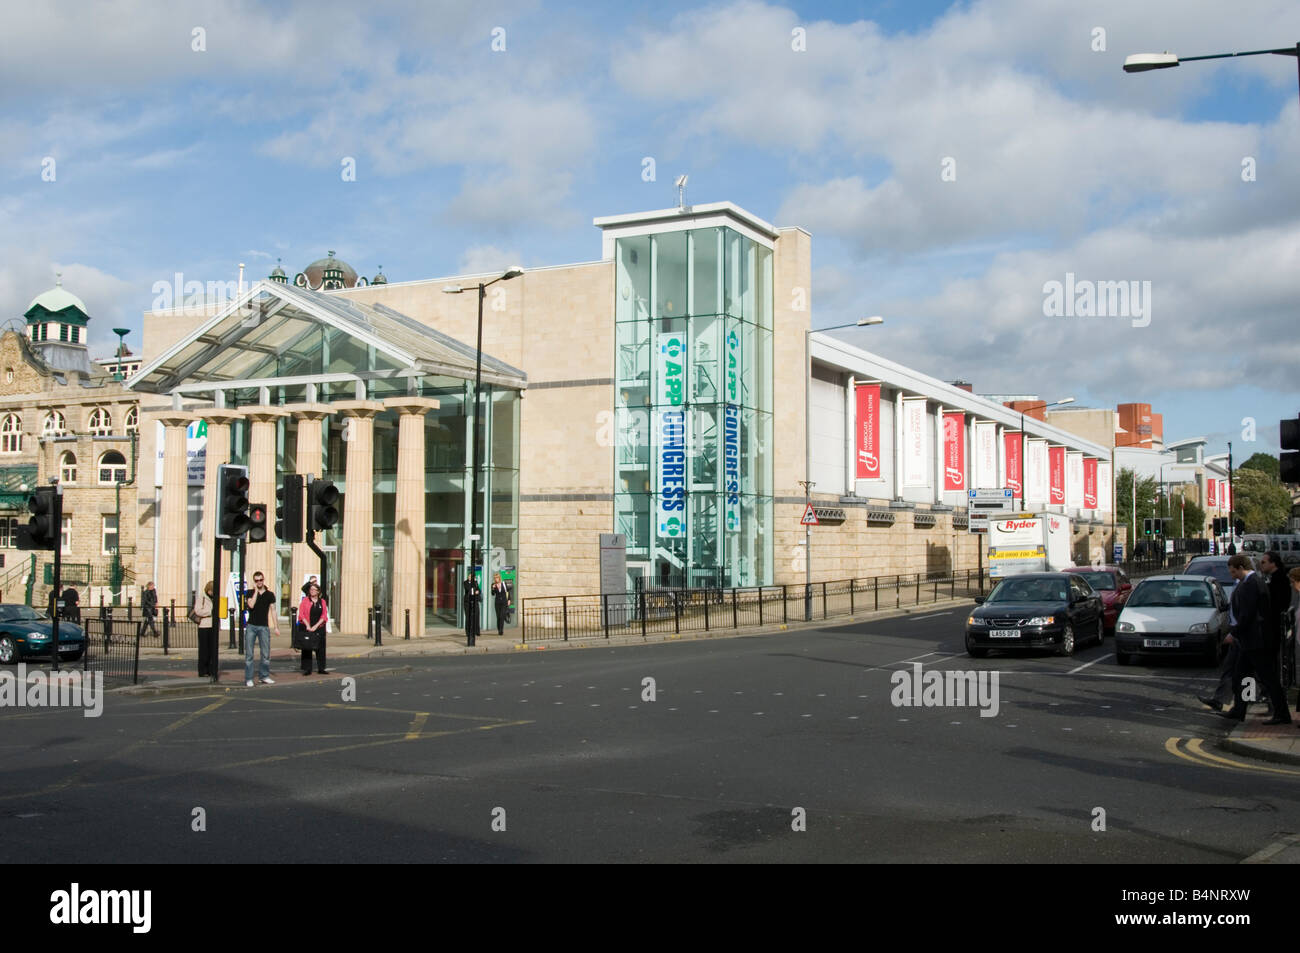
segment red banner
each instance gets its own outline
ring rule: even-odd
[[[1022,460],[1023,434],[1018,432],[1004,432],[1005,461],[1006,471],[1004,485],[1012,490],[1013,498],[1022,498],[1021,478],[1022,472]]]
[[[878,384],[858,385],[856,394],[857,442],[856,480],[880,479],[881,474],[880,447],[880,398],[881,386]]]
[[[1207,502],[1207,508],[1212,507],[1217,508],[1217,497],[1216,488],[1217,480],[1213,479],[1206,480]]]
[[[1083,463],[1084,484],[1083,495],[1084,500],[1083,509],[1096,510],[1098,505],[1097,490],[1097,470],[1098,460],[1094,458],[1084,458]]]
[[[1049,456],[1049,484],[1050,488],[1049,501],[1051,505],[1065,505],[1065,473],[1066,447],[1050,447],[1048,452]]]
[[[1225,480],[1220,480],[1220,505],[1221,509],[1231,510],[1232,504],[1230,489],[1230,484]]]
[[[962,491],[966,489],[965,471],[966,445],[965,412],[952,412],[944,414],[943,428],[945,470],[944,491]]]

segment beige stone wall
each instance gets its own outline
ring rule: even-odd
[[[534,598],[599,592],[599,535],[611,532],[613,521],[613,501],[522,502],[520,509],[520,573],[520,590],[526,598]]]
[[[805,355],[806,332],[811,326],[812,305],[811,236],[800,228],[780,229],[773,256],[773,316],[774,492],[775,497],[803,496],[803,491],[797,482],[806,479],[806,410],[804,397],[807,366]]]
[[[1107,447],[1115,446],[1115,429],[1117,425],[1117,413],[1110,409],[1086,409],[1072,410],[1064,409],[1045,411],[1045,422],[1091,442]]]

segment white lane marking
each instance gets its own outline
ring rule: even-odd
[[[1241,861],[1242,864],[1257,864],[1266,863],[1274,856],[1287,848],[1300,842],[1300,834],[1293,834],[1265,847]]]
[[[1103,655],[1098,658],[1077,667],[1066,673],[1067,674],[1074,674],[1087,668],[1105,659],[1113,657],[1112,655]]]
[[[915,621],[925,620],[953,614],[953,610],[948,610],[948,611],[921,616],[911,617]]]

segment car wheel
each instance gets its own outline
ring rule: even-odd
[[[1096,643],[1099,647],[1104,644],[1105,630],[1105,626],[1104,615],[1098,617]]]
[[[1057,654],[1064,657],[1068,657],[1073,655],[1075,647],[1075,638],[1072,624],[1067,623],[1062,638],[1062,643],[1058,650]]]
[[[966,649],[968,656],[975,658],[983,658],[988,656],[989,649],[972,645],[969,639],[966,640]]]
[[[1116,656],[1117,663],[1122,666],[1125,666],[1130,664],[1132,660],[1132,654],[1128,653],[1117,651]]]
[[[0,663],[7,664],[11,664],[15,661],[16,655],[16,648],[12,637],[6,636],[0,636]]]

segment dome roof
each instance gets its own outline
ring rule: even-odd
[[[277,257],[277,264],[275,268],[268,277],[278,279],[286,278],[286,274],[281,265],[281,259]]]
[[[326,272],[339,276],[336,280],[341,280],[343,288],[351,288],[356,286],[358,278],[357,272],[348,264],[334,257],[334,251],[330,250],[327,256],[312,263],[305,268],[301,274],[305,277],[307,286],[313,290],[322,288],[327,277]]]
[[[378,272],[375,277],[371,279],[370,284],[375,285],[388,284],[388,279],[382,272],[382,265],[380,265]]]
[[[32,300],[26,313],[39,306],[52,313],[56,313],[72,306],[88,316],[86,307],[83,301],[63,288],[60,281],[55,287],[44,292]]]

